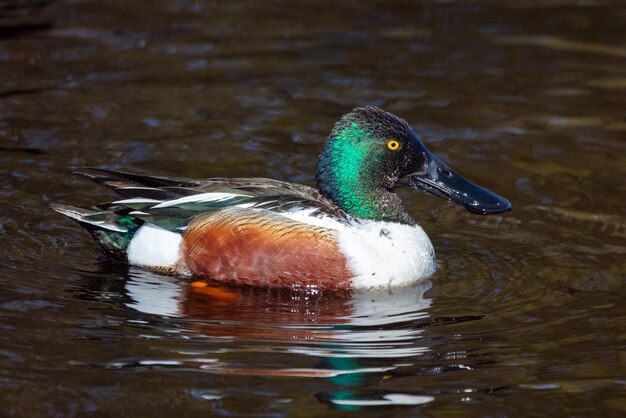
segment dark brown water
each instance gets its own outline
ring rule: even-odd
[[[626,414],[626,185],[626,9],[621,1],[393,2],[326,1],[322,2],[62,1],[0,1],[0,416],[30,417],[315,416],[622,416]],[[407,119],[431,150],[472,179],[513,201],[513,213],[480,218],[439,199],[403,191],[407,205],[433,240],[440,268],[430,280],[415,288],[347,297],[244,289],[217,289],[210,296],[195,292],[178,279],[106,262],[82,228],[48,209],[49,202],[88,204],[111,199],[111,193],[70,174],[69,166],[92,166],[189,177],[261,176],[312,184],[317,153],[336,119],[356,105],[376,104]]]

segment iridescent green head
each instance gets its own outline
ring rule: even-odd
[[[426,192],[455,201],[473,212],[483,214],[496,213],[511,209],[508,201],[466,180],[426,150],[415,133],[405,121],[376,107],[361,107],[345,115],[336,123],[320,155],[317,166],[317,181],[320,192],[335,202],[338,206],[351,215],[358,218],[411,224],[415,223],[404,207],[399,197],[394,191],[399,185],[407,185]]]

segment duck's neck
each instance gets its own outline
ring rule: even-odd
[[[399,196],[391,190],[385,183],[385,179],[378,175],[380,169],[376,165],[376,157],[370,141],[355,141],[355,137],[363,136],[368,133],[359,130],[358,126],[354,126],[353,130],[343,130],[340,135],[331,134],[322,151],[318,160],[316,177],[318,188],[323,195],[331,200],[347,213],[357,218],[379,221],[397,222],[412,225],[416,223],[405,209]]]

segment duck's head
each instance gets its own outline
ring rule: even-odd
[[[322,194],[331,199],[346,212],[358,218],[414,224],[413,220],[404,207],[398,195],[392,191],[403,185],[456,202],[472,212],[479,214],[492,214],[511,210],[511,205],[507,200],[465,179],[427,150],[407,122],[376,107],[360,107],[343,116],[335,125],[320,155],[317,166],[317,177],[318,187]]]

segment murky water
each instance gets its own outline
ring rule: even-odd
[[[355,416],[507,416],[618,416],[626,414],[626,222],[624,218],[626,162],[626,10],[621,1],[422,2],[418,3],[338,1],[301,4],[283,2],[89,1],[33,1],[0,3],[0,356],[0,408],[2,416]],[[187,177],[262,176],[312,184],[317,153],[336,119],[357,105],[376,104],[407,119],[431,149],[469,178],[512,200],[513,213],[480,218],[444,201],[411,192],[403,193],[408,207],[432,238],[441,268],[419,287],[380,293],[340,295],[213,287],[200,291],[175,278],[109,263],[82,228],[48,209],[49,202],[86,204],[111,199],[111,193],[69,173],[68,166],[94,166]]]

